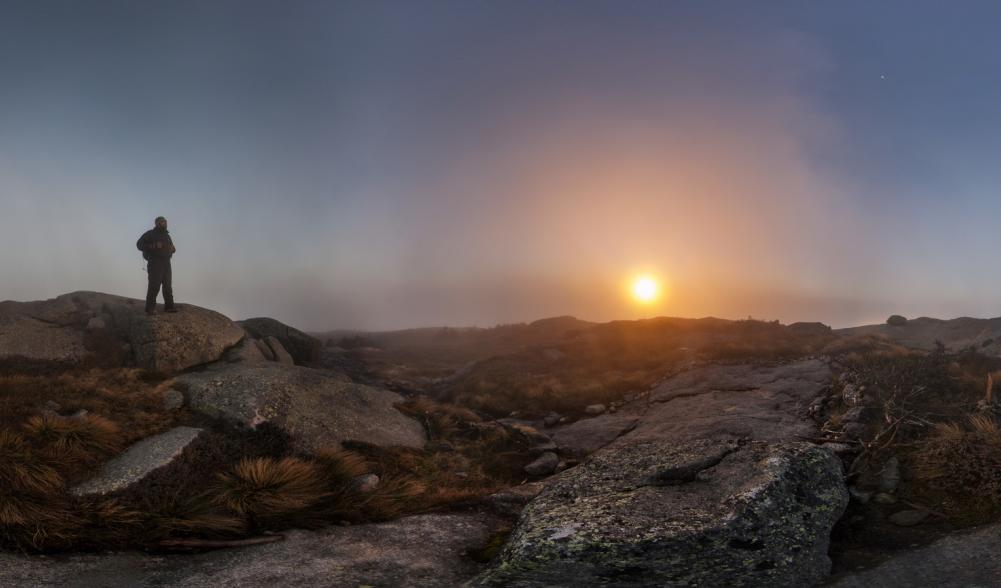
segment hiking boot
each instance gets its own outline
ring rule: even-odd
[[[146,309],[145,312],[146,315],[152,316],[156,314],[156,313],[155,309]]]

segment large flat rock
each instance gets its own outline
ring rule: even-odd
[[[662,383],[651,392],[649,407],[645,407],[635,429],[622,437],[619,442],[631,442],[673,439],[684,440],[703,438],[747,438],[776,441],[809,438],[816,434],[816,424],[807,418],[807,409],[812,400],[826,392],[832,381],[832,373],[827,363],[816,358],[779,365],[757,365],[747,364],[702,366],[682,373]]]
[[[686,442],[663,441],[605,448],[579,467],[564,472],[524,509],[517,527],[494,566],[473,584],[479,586],[529,587],[613,585],[622,586],[811,586],[825,578],[832,567],[827,555],[830,530],[847,506],[848,498],[840,461],[830,452],[806,443],[771,444],[762,442],[740,443],[730,440],[699,440]]]
[[[123,489],[143,479],[156,469],[168,465],[184,451],[201,433],[202,429],[190,427],[177,427],[163,433],[146,438],[132,445],[122,453],[103,465],[97,476],[73,488],[72,493],[79,496],[95,494],[105,494]]]
[[[287,586],[324,588],[365,586],[393,588],[459,586],[484,568],[464,555],[467,550],[481,548],[500,523],[495,518],[473,514],[447,514],[414,516],[380,524],[330,528],[316,532],[294,531],[287,533],[284,542],[191,555],[151,555],[143,553],[77,554],[67,556],[41,557],[0,552],[0,586],[25,587],[107,588],[122,586],[133,588],[273,588]]]
[[[184,388],[191,409],[213,417],[223,418],[250,426],[268,422],[278,426],[292,435],[298,449],[310,451],[325,447],[337,447],[345,440],[356,440],[384,446],[422,447],[426,441],[424,429],[420,423],[397,410],[394,405],[403,401],[401,396],[391,391],[354,383],[344,376],[332,372],[269,362],[265,363],[220,363],[202,371],[187,373],[177,377],[175,385]]]
[[[629,431],[633,430],[639,421],[639,417],[632,415],[606,414],[592,418],[582,419],[559,429],[552,436],[553,440],[557,445],[562,453],[574,456],[585,456],[607,445]]]
[[[168,374],[218,360],[225,350],[238,343],[246,335],[242,329],[223,315],[210,310],[187,304],[176,314],[145,315],[143,301],[95,292],[75,292],[44,301],[0,303],[0,364],[57,367],[78,365],[90,362],[105,363],[121,356],[120,362]]]

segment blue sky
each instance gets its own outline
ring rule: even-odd
[[[1001,53],[995,29],[1001,8],[991,2],[473,2],[56,2],[37,0],[0,3],[0,276],[0,299],[35,300],[82,288],[141,297],[146,279],[134,241],[158,214],[169,218],[178,249],[173,265],[178,300],[218,309],[236,318],[267,314],[307,329],[493,324],[567,313],[598,321],[655,314],[819,320],[841,326],[881,320],[889,314],[998,316],[1001,271],[995,268],[1001,141]],[[638,306],[623,295],[623,283],[640,271],[660,275],[670,293],[654,306]]]

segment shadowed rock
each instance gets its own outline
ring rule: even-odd
[[[238,322],[253,338],[262,340],[273,337],[280,341],[282,346],[291,356],[297,364],[305,364],[318,360],[322,347],[321,341],[299,330],[271,318],[262,317],[243,320]]]
[[[184,374],[176,378],[176,385],[185,388],[190,408],[212,417],[218,417],[253,427],[268,421],[292,435],[299,450],[310,451],[325,447],[338,447],[344,440],[357,440],[383,446],[421,447],[426,441],[424,429],[420,423],[398,411],[394,405],[403,401],[402,397],[391,391],[353,383],[345,376],[332,372],[268,362],[261,364],[216,364],[202,371]]]
[[[828,585],[832,588],[895,588],[903,586],[916,587],[957,588],[988,587],[1001,585],[1001,560],[996,556],[1001,550],[1001,525],[992,525],[969,532],[959,533],[945,537],[927,546],[903,553],[870,570],[844,574]]]
[[[0,552],[0,586],[56,586],[68,588],[105,588],[113,586],[127,586],[133,588],[272,588],[290,586],[313,588],[371,586],[408,588],[458,586],[484,568],[465,555],[466,550],[482,548],[501,523],[492,516],[480,514],[441,514],[415,516],[380,524],[330,528],[315,532],[298,530],[285,533],[285,541],[256,546],[190,555],[153,555],[136,552],[100,554],[70,554],[57,559]]]
[[[651,586],[810,586],[827,577],[831,564],[827,556],[830,530],[849,502],[840,461],[829,451],[804,443],[773,444],[754,442],[742,445],[732,440],[700,440],[685,443],[669,442],[635,444],[603,449],[582,465],[563,473],[524,509],[517,528],[492,568],[473,583],[477,586],[539,587],[580,585]],[[686,483],[667,485],[650,483],[666,471],[692,471]]]
[[[181,454],[186,447],[198,437],[202,429],[187,427],[177,427],[166,432],[142,440],[134,444],[121,454],[105,464],[96,477],[73,488],[72,493],[78,496],[94,494],[105,494],[123,489],[141,480],[153,471],[170,463]]]
[[[277,362],[284,365],[295,365],[295,361],[278,339],[272,336],[269,336],[263,340],[273,353]]]

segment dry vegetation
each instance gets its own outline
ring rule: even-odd
[[[999,407],[995,402],[986,402],[988,374],[1001,366],[1001,358],[987,357],[972,349],[950,354],[942,347],[930,352],[908,350],[879,337],[867,336],[838,341],[829,350],[841,374],[826,428],[832,435],[854,426],[859,437],[853,444],[857,451],[847,468],[848,484],[871,497],[866,501],[854,499],[832,535],[832,554],[836,568],[876,565],[893,551],[928,543],[956,529],[982,524],[1001,518],[1001,434],[995,424]],[[899,483],[890,501],[875,500],[892,457],[899,461]],[[925,511],[928,518],[917,527],[901,527],[892,523],[888,517],[901,510]],[[851,425],[850,410],[859,418],[858,425]]]
[[[232,540],[293,527],[314,527],[340,522],[361,523],[458,506],[515,481],[526,461],[527,440],[496,424],[484,424],[474,412],[423,400],[412,400],[401,408],[425,423],[434,442],[425,451],[357,446],[356,451],[325,450],[311,456],[295,455],[290,439],[282,432],[265,424],[252,431],[213,422],[192,422],[193,415],[164,410],[161,396],[170,382],[148,381],[136,370],[92,371],[44,375],[11,375],[0,380],[0,547],[33,550],[132,548],[158,549],[177,539]],[[75,497],[68,489],[94,474],[99,466],[133,442],[179,424],[196,424],[207,429],[175,462],[125,490],[105,497]],[[376,473],[382,479],[373,491],[359,488],[356,480],[365,473]]]

